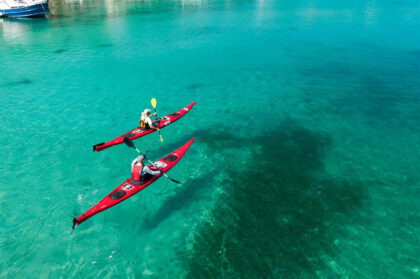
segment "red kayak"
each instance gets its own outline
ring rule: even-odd
[[[123,139],[125,135],[130,134],[129,140],[133,140],[144,136],[154,132],[156,130],[149,128],[142,128],[138,127],[112,140],[105,143],[100,143],[93,146],[93,150],[98,152],[105,149],[110,147],[116,145],[123,143]],[[195,105],[196,101],[184,108],[183,108],[178,111],[160,118],[160,119],[153,121],[153,125],[157,125],[161,129],[169,125],[182,117]]]
[[[86,212],[77,218],[73,218],[73,227],[82,223],[94,215],[111,207],[127,199],[133,195],[147,187],[161,177],[163,174],[153,175],[149,180],[141,183],[132,183],[130,178],[125,181],[119,186],[110,193],[94,206]],[[172,168],[182,158],[193,142],[196,138],[192,138],[191,140],[181,147],[175,151],[166,156],[160,160],[154,163],[156,166],[164,172],[166,172]],[[155,171],[157,170],[154,166],[150,165],[148,167]]]

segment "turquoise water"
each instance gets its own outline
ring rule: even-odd
[[[56,16],[43,20],[0,20],[0,155],[0,278],[420,278],[420,57],[420,1],[404,1],[256,1],[84,1],[60,2],[52,0],[50,7]],[[197,99],[197,105],[182,120],[162,130],[164,144],[155,133],[135,143],[152,158],[158,159],[196,135],[197,140],[180,163],[170,172],[171,176],[184,182],[181,186],[162,179],[130,199],[92,218],[71,233],[71,218],[86,211],[130,175],[130,163],[137,153],[122,145],[97,153],[91,151],[92,145],[115,137],[137,125],[139,112],[150,105],[151,97],[156,97],[160,114],[171,113]]]

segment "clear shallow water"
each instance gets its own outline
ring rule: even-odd
[[[315,278],[420,278],[420,205],[419,201],[420,110],[420,6],[418,1],[405,1],[397,4],[387,1],[342,3],[334,1],[208,1],[84,2],[51,2],[55,16],[46,20],[0,20],[0,118],[2,125],[0,137],[0,277],[9,278]],[[151,97],[157,97],[160,113],[170,113],[197,99],[197,105],[184,119],[163,130],[164,145],[155,134],[135,143],[154,158],[160,158],[196,135],[197,140],[185,157],[171,172],[172,176],[185,182],[181,187],[162,179],[125,202],[89,220],[70,235],[71,217],[83,213],[129,176],[129,164],[136,154],[122,145],[99,153],[90,152],[93,144],[113,138],[137,124],[139,111],[148,106]]]

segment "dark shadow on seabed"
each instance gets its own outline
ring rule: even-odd
[[[337,252],[334,244],[335,236],[343,232],[342,227],[358,218],[358,210],[366,199],[363,184],[358,181],[344,181],[333,179],[325,172],[323,160],[333,142],[327,135],[311,131],[291,121],[285,121],[265,134],[251,138],[239,138],[226,129],[203,135],[197,143],[207,150],[207,154],[223,154],[224,149],[237,148],[239,153],[242,147],[252,148],[253,152],[247,161],[238,163],[229,158],[222,158],[224,166],[236,166],[229,169],[230,174],[222,183],[224,189],[211,214],[211,220],[200,225],[190,249],[184,244],[178,252],[186,271],[186,278],[314,278],[321,269],[324,274],[330,275],[328,268],[325,264],[325,257],[332,256]]]
[[[188,207],[193,202],[198,199],[201,193],[214,185],[214,178],[217,173],[215,170],[205,173],[201,177],[190,180],[184,182],[184,186],[178,189],[173,197],[168,198],[155,214],[148,216],[143,222],[141,229],[154,229],[162,222],[177,210]],[[209,138],[216,136],[219,141],[213,144],[223,144],[224,148],[236,146],[235,139],[232,135],[228,138],[225,138],[223,132],[222,134],[218,132],[213,133],[208,129],[198,129],[200,130],[195,130],[193,134],[187,135],[181,139],[168,145],[163,146],[159,151],[159,154],[167,154],[175,150],[184,144],[190,139],[195,136],[196,140],[195,144],[199,143],[202,139],[207,142]]]
[[[154,229],[162,222],[177,210],[184,209],[188,207],[191,203],[198,200],[200,196],[200,194],[208,188],[212,186],[216,172],[212,171],[201,177],[187,181],[185,181],[184,186],[180,187],[172,197],[168,198],[155,214],[147,216],[142,225],[141,230],[146,229]]]

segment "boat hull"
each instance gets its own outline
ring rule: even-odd
[[[46,12],[48,9],[48,2],[32,5],[25,7],[19,8],[15,8],[0,10],[0,17],[20,18],[33,17],[44,17],[46,16]]]
[[[112,140],[105,143],[104,142],[97,144],[93,145],[93,151],[99,152],[100,151],[115,145],[122,144],[126,135],[129,135],[129,139],[132,140],[142,137],[156,131],[153,129],[149,129],[145,130],[137,127],[132,130]],[[158,122],[157,126],[161,129],[171,124],[176,121],[182,117],[188,112],[190,111],[192,107],[197,103],[195,101],[186,107],[179,110],[178,111],[160,118],[162,119]]]
[[[157,174],[145,183],[139,185],[133,184],[130,178],[125,181],[106,196],[94,206],[86,212],[77,218],[74,218],[73,223],[73,228],[77,225],[79,225],[88,219],[97,214],[127,199],[150,185],[160,178],[164,174]],[[160,170],[166,173],[168,171],[178,163],[179,161],[185,154],[193,142],[194,142],[195,138],[193,138],[182,146],[173,152],[164,157],[158,161],[153,164],[159,165]],[[155,171],[157,170],[154,166],[150,165],[148,167]]]

